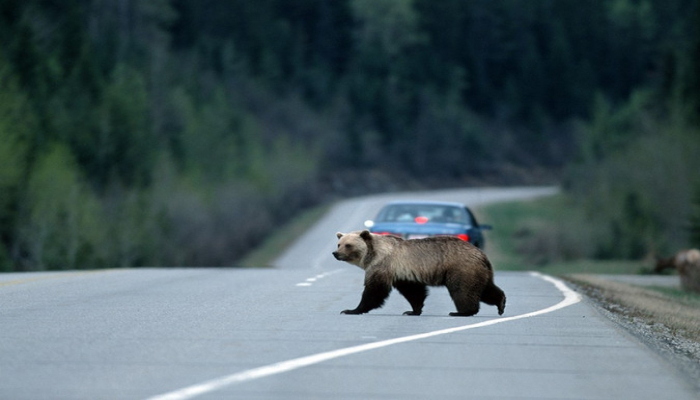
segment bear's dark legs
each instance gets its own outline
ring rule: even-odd
[[[398,281],[394,283],[394,287],[406,298],[412,307],[412,311],[405,312],[404,315],[421,315],[425,300],[428,294],[428,291],[426,285],[417,282],[405,281]]]
[[[372,283],[366,285],[359,305],[353,310],[345,310],[340,313],[343,314],[361,314],[366,313],[374,309],[382,307],[392,288],[390,286],[379,283]]]
[[[503,291],[494,284],[490,283],[484,290],[481,297],[481,301],[487,304],[497,306],[499,315],[502,315],[504,311],[506,303],[506,297]]]
[[[458,312],[453,312],[448,315],[453,316],[471,316],[477,314],[479,310],[479,301],[478,297],[474,295],[474,291],[459,287],[455,288],[453,287],[447,287],[450,295],[454,302]]]

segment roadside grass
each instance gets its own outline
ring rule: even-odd
[[[562,201],[560,195],[526,201],[521,201],[498,203],[477,208],[475,212],[480,222],[492,225],[494,230],[486,232],[486,245],[485,250],[496,269],[520,271],[525,270],[543,270],[548,267],[525,257],[518,251],[520,238],[526,233],[527,226],[540,225],[554,219],[558,218],[562,208]]]
[[[599,274],[640,274],[651,269],[652,265],[643,261],[615,260],[595,260],[580,257],[573,247],[586,245],[586,235],[577,236],[578,232],[587,230],[580,226],[562,226],[568,221],[577,220],[580,216],[564,195],[555,195],[527,201],[497,203],[479,208],[475,211],[482,222],[493,225],[494,229],[486,233],[486,252],[497,270],[526,271],[533,270],[553,275],[564,275],[574,273]]]
[[[538,271],[552,275],[564,275],[574,273],[597,274],[621,274],[630,275],[638,274],[646,268],[644,263],[639,261],[615,260],[587,260],[566,261],[558,262],[550,264],[537,268]]]
[[[685,291],[679,288],[673,288],[657,286],[650,286],[646,288],[658,292],[666,296],[674,299],[689,306],[694,307],[700,310],[700,294],[695,293],[691,292]]]
[[[487,243],[489,250],[494,249],[494,257],[501,257],[505,261],[521,263],[520,257],[516,253],[516,246],[514,238],[519,227],[525,222],[532,220],[548,220],[557,216],[560,200],[558,195],[527,201],[521,201],[497,203],[480,207],[474,210],[480,222],[492,225],[494,229],[488,233]]]
[[[305,232],[324,216],[333,204],[324,204],[302,212],[287,223],[281,226],[260,245],[254,249],[241,260],[237,265],[241,267],[270,267],[273,261],[301,235]]]

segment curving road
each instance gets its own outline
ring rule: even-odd
[[[399,296],[392,295],[384,308],[362,316],[339,315],[340,310],[357,305],[362,287],[362,271],[331,259],[335,232],[357,229],[387,200],[401,197],[445,199],[476,205],[494,201],[529,198],[554,192],[552,188],[467,190],[368,197],[342,202],[275,262],[276,269],[149,269],[0,275],[0,399],[504,399],[698,399],[699,393],[666,362],[604,318],[570,289],[551,278],[528,273],[496,272],[496,282],[508,294],[508,307],[501,318],[494,307],[483,307],[478,316],[466,318],[447,317],[453,306],[445,289],[432,289],[421,317],[401,316],[408,304]]]

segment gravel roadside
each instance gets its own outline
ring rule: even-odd
[[[587,275],[579,274],[564,277],[581,293],[585,294],[598,309],[603,314],[626,330],[668,361],[700,392],[700,308],[696,305],[683,302],[642,286],[678,287],[678,277],[668,276],[639,276]]]

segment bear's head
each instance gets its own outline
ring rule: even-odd
[[[372,234],[367,230],[348,233],[343,233],[339,232],[336,234],[338,241],[337,250],[333,252],[333,256],[340,261],[344,261],[357,266],[364,268],[363,260],[370,251],[372,239]]]

